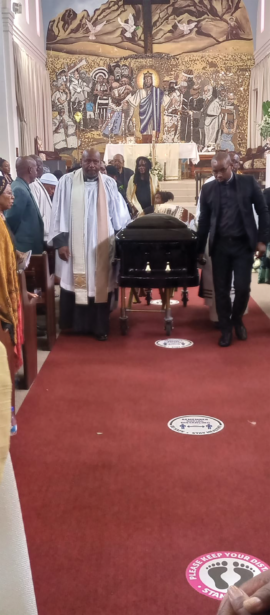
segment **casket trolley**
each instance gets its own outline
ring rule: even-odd
[[[173,289],[183,287],[182,300],[185,307],[187,305],[188,297],[188,287],[198,286],[199,282],[196,253],[196,235],[181,221],[170,215],[153,213],[145,216],[139,217],[118,233],[116,237],[117,253],[120,263],[119,285],[121,289],[121,308],[120,325],[122,334],[126,336],[128,329],[128,310],[126,305],[125,288],[157,289],[164,290],[165,326],[166,335],[170,335],[173,327],[173,319],[171,314],[170,301]]]

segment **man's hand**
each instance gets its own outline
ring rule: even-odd
[[[256,576],[252,579],[238,588],[235,587],[229,588],[227,595],[222,602],[217,615],[248,615],[257,613],[261,613],[266,615],[270,613],[270,570],[267,571]]]
[[[58,252],[60,259],[66,262],[68,262],[70,256],[70,252],[68,246],[64,246],[64,247],[59,248]]]
[[[260,242],[257,245],[256,250],[257,250],[256,254],[257,258],[260,258],[265,255],[266,251],[266,245],[264,243]]]
[[[205,254],[200,254],[199,256],[198,254],[197,260],[200,265],[203,266],[206,264],[206,259]]]

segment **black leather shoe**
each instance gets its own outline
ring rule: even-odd
[[[99,341],[107,341],[108,337],[108,335],[104,334],[106,335],[102,335],[96,336],[96,339]]]
[[[225,332],[227,333],[223,333],[219,341],[219,346],[222,347],[228,347],[231,345],[232,341],[232,332]]]
[[[246,341],[247,339],[247,331],[244,325],[241,323],[242,324],[235,325],[235,332],[238,339],[242,341]]]

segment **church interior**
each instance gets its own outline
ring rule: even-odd
[[[0,82],[1,86],[0,141],[0,615],[241,615],[270,613],[269,480],[269,398],[264,360],[270,359],[270,0],[0,0]]]

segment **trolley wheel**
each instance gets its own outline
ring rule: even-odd
[[[151,303],[152,297],[152,293],[151,290],[147,290],[146,293],[146,300],[148,307]]]
[[[165,332],[167,336],[170,336],[172,331],[172,322],[166,322],[165,325]]]
[[[182,292],[182,298],[183,306],[186,307],[189,300],[189,294],[187,289],[183,289]]]
[[[120,327],[121,335],[127,335],[128,331],[128,319],[126,318],[122,318],[124,319],[120,319]]]

